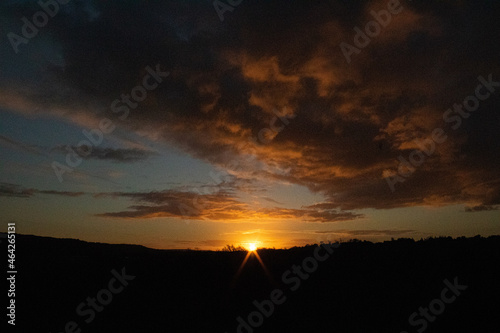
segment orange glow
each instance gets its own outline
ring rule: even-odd
[[[249,259],[252,255],[258,260],[260,265],[263,269],[265,273],[268,277],[271,282],[273,279],[271,275],[263,261],[258,253],[256,243],[248,243],[247,247],[248,251],[243,261],[239,267],[238,271],[237,271],[233,280],[233,284],[237,282],[236,281],[241,273],[245,265]]]

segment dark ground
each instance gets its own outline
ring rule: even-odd
[[[249,313],[257,309],[251,302],[267,300],[272,290],[280,288],[286,298],[283,304],[274,306],[274,312],[253,332],[417,332],[424,324],[409,325],[408,318],[421,307],[427,308],[434,299],[441,298],[445,279],[468,287],[435,317],[422,332],[499,332],[500,288],[500,236],[485,238],[441,238],[422,241],[405,240],[377,243],[353,241],[341,244],[326,261],[318,262],[318,268],[294,291],[290,290],[294,283],[282,281],[282,275],[294,265],[301,265],[303,259],[313,255],[316,246],[279,250],[259,250],[259,254],[269,271],[271,280],[253,254],[236,280],[235,275],[245,256],[246,252],[164,251],[129,245],[111,245],[68,240],[17,235],[16,260],[18,271],[16,286],[16,328],[9,327],[9,332],[65,332],[66,323],[74,321],[78,327],[69,327],[68,332],[218,332],[237,332],[239,315],[247,321]],[[88,324],[90,304],[83,307],[87,314],[77,315],[76,308],[89,297],[95,297],[113,278],[112,269],[121,272],[123,267],[127,275],[135,276],[122,291],[113,295],[111,300]],[[450,298],[454,293],[448,292],[445,296]],[[114,287],[119,289],[120,283],[115,282]],[[241,327],[240,332],[251,332]]]

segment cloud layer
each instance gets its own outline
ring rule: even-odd
[[[27,198],[31,197],[36,194],[41,194],[58,195],[72,197],[76,197],[80,196],[84,194],[84,192],[59,191],[51,190],[41,190],[30,188],[25,188],[21,186],[16,184],[4,183],[0,183],[0,197],[10,197]]]
[[[298,217],[315,221],[336,221],[358,218],[351,210],[366,208],[380,209],[424,205],[438,206],[458,203],[476,207],[494,207],[500,204],[500,182],[499,178],[500,148],[499,88],[456,130],[443,120],[443,112],[473,93],[478,83],[477,77],[491,75],[500,82],[500,33],[497,20],[500,10],[498,1],[469,1],[401,2],[403,9],[348,65],[339,46],[343,42],[354,44],[355,27],[363,28],[373,18],[369,12],[387,8],[387,1],[354,2],[328,1],[245,1],[221,23],[210,2],[161,1],[156,2],[84,1],[69,4],[31,41],[16,55],[8,45],[2,45],[2,69],[28,61],[21,74],[5,71],[0,80],[0,106],[26,114],[48,114],[90,127],[103,117],[118,119],[110,109],[111,102],[142,82],[146,66],[159,65],[171,75],[119,124],[122,128],[179,148],[193,156],[225,169],[242,181],[284,182],[302,185],[325,196],[325,202],[311,207],[293,209],[255,210],[223,191],[200,196],[207,208],[191,210],[184,214],[187,218],[234,219],[243,216]],[[194,201],[194,193],[167,190],[163,192],[116,194],[138,201],[129,211],[103,214],[110,217],[138,217],[179,216],[179,206]],[[407,156],[416,148],[414,140],[428,138],[437,127],[444,128],[448,138],[404,183],[397,183],[397,191],[391,192],[384,178],[389,170],[397,169],[399,156]],[[17,3],[4,6],[0,14],[10,29],[20,29],[20,17],[34,11],[31,5]],[[96,148],[91,158],[118,161],[129,161],[146,158],[142,151],[112,151]],[[29,194],[7,186],[2,191],[20,196]]]
[[[128,211],[104,213],[97,215],[103,217],[126,218],[142,218],[175,217],[200,220],[206,219],[215,221],[228,220],[247,220],[300,219],[311,222],[329,222],[348,221],[363,217],[363,215],[351,212],[339,211],[332,209],[313,209],[309,208],[297,209],[288,209],[279,207],[255,209],[248,204],[241,202],[232,191],[220,190],[209,194],[205,194],[174,190],[161,191],[163,192],[123,193],[104,193],[96,194],[95,197],[103,197],[108,196],[129,198],[138,203],[129,207]]]

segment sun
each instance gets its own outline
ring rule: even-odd
[[[254,243],[249,243],[248,246],[248,250],[252,252],[256,250],[257,248],[256,244]]]

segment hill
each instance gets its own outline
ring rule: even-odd
[[[285,250],[257,250],[258,257],[251,253],[238,275],[238,270],[247,256],[247,252],[227,252],[156,250],[134,245],[115,245],[23,235],[17,235],[16,262],[18,269],[16,285],[16,331],[23,332],[246,332],[307,332],[316,331],[339,332],[498,332],[499,290],[500,237],[448,238],[434,238],[418,241],[403,239],[380,243],[352,241],[337,245],[313,245]]]

